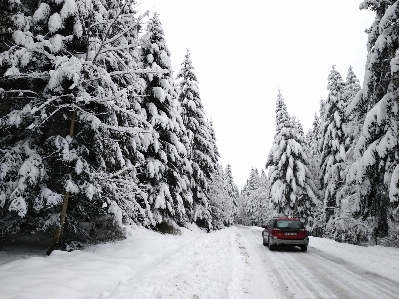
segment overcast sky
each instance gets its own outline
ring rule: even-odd
[[[153,12],[158,12],[162,23],[176,76],[188,47],[199,82],[201,98],[207,117],[213,120],[222,165],[231,164],[236,185],[241,189],[249,177],[251,168],[264,169],[275,131],[275,102],[279,87],[285,100],[289,113],[300,120],[306,133],[313,123],[314,113],[318,113],[320,99],[327,97],[327,77],[334,64],[345,80],[350,64],[361,82],[363,82],[367,35],[363,32],[374,21],[374,13],[358,9],[361,0],[265,0],[259,1],[209,0],[142,0],[140,12],[149,9]]]

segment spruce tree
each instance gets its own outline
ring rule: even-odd
[[[321,191],[321,186],[320,182],[321,178],[321,173],[320,168],[321,162],[320,141],[320,137],[321,125],[320,118],[315,113],[313,122],[312,127],[305,136],[306,144],[305,149],[306,147],[308,157],[312,157],[312,159],[309,159],[309,169],[311,172],[314,179],[314,183],[317,188],[317,190]]]
[[[137,47],[137,28],[139,20],[133,9],[134,1],[109,1],[105,3],[93,0],[88,7],[86,1],[67,1],[39,3],[8,1],[11,14],[6,32],[7,38],[12,38],[13,46],[0,53],[0,65],[4,72],[1,79],[1,149],[3,154],[1,159],[0,194],[2,206],[0,221],[7,232],[56,231],[53,243],[48,253],[60,243],[70,240],[93,240],[104,238],[96,232],[98,226],[112,234],[115,228],[138,219],[142,211],[136,202],[133,194],[140,194],[135,173],[142,160],[139,146],[135,146],[137,140],[142,139],[145,146],[151,143],[155,133],[142,115],[135,97],[138,86],[135,66],[131,48]],[[91,230],[81,229],[81,222],[90,223]],[[92,26],[101,17],[102,22]],[[12,37],[7,34],[14,31]]]
[[[193,172],[190,184],[193,195],[193,201],[194,205],[193,218],[200,226],[206,227],[210,227],[210,215],[208,209],[208,205],[209,197],[208,193],[209,189],[207,179],[211,178],[216,169],[217,157],[217,153],[216,142],[213,129],[205,117],[205,113],[200,96],[197,77],[196,77],[190,56],[190,52],[188,50],[182,63],[182,67],[177,76],[179,80],[179,101],[182,107],[182,114],[183,122],[186,128],[189,141],[189,158]]]
[[[250,173],[250,177],[247,184],[246,188],[246,192],[244,194],[246,197],[246,207],[247,223],[250,225],[257,225],[258,216],[258,212],[260,208],[260,199],[258,195],[258,191],[260,187],[260,176],[258,171],[256,168],[252,168]]]
[[[237,187],[233,179],[232,168],[230,164],[229,163],[226,167],[225,172],[225,179],[227,187],[227,192],[230,198],[232,199],[233,203],[233,220],[237,219],[238,215],[239,196],[239,192]]]
[[[212,219],[212,227],[215,229],[219,229],[224,228],[233,224],[234,210],[234,199],[229,193],[229,183],[226,179],[226,175],[223,170],[223,167],[219,165],[209,181],[209,205],[211,213]]]
[[[324,191],[324,204],[325,218],[328,223],[331,216],[335,214],[340,205],[336,195],[342,187],[344,180],[342,176],[346,152],[345,145],[345,136],[343,126],[346,120],[345,115],[345,102],[343,101],[342,94],[344,84],[340,73],[333,66],[328,78],[328,86],[329,94],[324,105],[324,115],[322,132],[323,136],[323,142],[321,152],[321,167],[323,179],[321,183]]]
[[[363,109],[364,104],[361,98],[362,94],[360,84],[351,67],[349,67],[346,79],[343,88],[342,97],[345,109],[345,117],[346,121],[343,125],[343,129],[345,136],[345,145],[346,152],[345,159],[343,163],[342,177],[347,179],[343,183],[341,189],[337,192],[336,196],[340,204],[335,221],[331,222],[328,228],[331,232],[331,237],[340,242],[358,243],[359,232],[363,229],[363,223],[353,219],[352,211],[356,210],[356,203],[358,202],[360,194],[359,186],[347,181],[350,168],[354,160],[354,149],[360,134],[364,117]]]
[[[280,92],[278,93],[276,104],[276,132],[271,150],[270,150],[266,166],[269,170],[269,177],[271,188],[270,190],[272,202],[277,213],[287,215],[297,215],[303,222],[308,223],[312,221],[311,214],[311,208],[315,205],[316,201],[314,193],[315,187],[312,180],[308,165],[307,157],[303,148],[304,138],[297,126],[288,113],[284,100]]]
[[[393,212],[398,205],[399,184],[398,139],[397,127],[399,121],[397,103],[398,98],[397,91],[399,86],[398,75],[399,56],[398,51],[399,37],[398,32],[399,28],[397,22],[399,16],[398,1],[385,0],[376,2],[364,1],[359,8],[375,11],[376,15],[375,20],[367,32],[368,34],[366,71],[363,86],[362,99],[367,107],[367,111],[360,137],[354,150],[354,156],[357,160],[353,163],[348,176],[348,180],[356,183],[361,191],[355,212],[355,217],[366,222],[371,232],[372,239],[375,243],[379,237],[384,237],[391,233],[397,233],[395,226],[399,219],[398,215]]]
[[[311,128],[308,132],[305,137],[306,143],[305,141],[304,147],[307,157],[309,157],[309,163],[308,167],[312,177],[315,186],[314,193],[317,199],[316,204],[312,209],[313,222],[312,226],[312,230],[316,235],[320,235],[324,225],[323,216],[323,192],[321,182],[322,178],[321,165],[321,154],[320,149],[321,137],[321,122],[319,116],[315,113],[313,123]]]
[[[359,7],[361,9],[374,11],[376,13],[375,20],[366,32],[368,35],[366,69],[363,85],[363,96],[366,101],[367,111],[371,110],[377,102],[379,102],[385,95],[390,84],[398,82],[392,80],[391,68],[390,63],[391,59],[395,57],[398,42],[397,25],[396,23],[398,11],[398,3],[394,0],[386,0],[374,1],[364,0]]]
[[[172,220],[183,226],[190,220],[187,216],[192,210],[193,200],[190,188],[191,183],[189,178],[192,171],[188,155],[189,141],[181,116],[181,108],[177,99],[170,57],[171,53],[168,49],[162,25],[156,13],[148,22],[145,34],[142,39],[141,54],[141,66],[144,70],[142,77],[144,85],[142,94],[143,98],[141,104],[145,112],[147,120],[156,132],[156,138],[144,153],[146,164],[144,171],[138,174],[139,181],[147,190],[147,195],[142,198],[142,204],[152,215],[149,222],[143,224],[150,226],[154,226],[162,222]]]
[[[262,168],[262,172],[260,178],[260,185],[258,193],[260,195],[258,195],[260,199],[260,205],[258,213],[258,224],[259,226],[266,225],[268,220],[274,216],[276,215],[273,205],[271,204],[270,189],[270,184],[269,179],[265,171]]]

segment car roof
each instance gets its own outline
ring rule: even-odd
[[[275,220],[298,220],[299,222],[299,219],[297,218],[281,217],[277,217],[279,218],[272,218]]]

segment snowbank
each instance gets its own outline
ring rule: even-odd
[[[310,237],[309,246],[350,263],[354,264],[371,272],[390,279],[399,283],[399,248],[376,246],[365,247],[342,243],[339,243],[333,240],[314,237]]]

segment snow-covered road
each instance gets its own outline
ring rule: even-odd
[[[268,280],[272,283],[273,289],[277,298],[382,298],[399,298],[399,289],[398,278],[396,275],[395,280],[379,275],[350,262],[335,256],[329,254],[312,246],[312,241],[309,245],[308,252],[304,253],[298,248],[283,247],[271,252],[261,244],[262,240],[259,231],[246,227],[242,227],[237,229],[248,248],[251,248],[250,253],[258,258],[258,263],[262,263],[265,268],[268,269]],[[387,276],[390,275],[392,269],[386,269]],[[352,246],[352,250],[356,250],[359,247]],[[399,273],[396,269],[396,274]]]
[[[180,236],[163,235],[141,228],[132,229],[128,238],[120,242],[105,244],[89,248],[84,251],[64,252],[56,251],[49,257],[33,256],[29,258],[19,259],[10,252],[0,252],[0,299],[44,299],[48,298],[83,299],[161,299],[165,298],[182,299],[197,299],[318,298],[399,298],[399,248],[362,247],[338,243],[328,239],[311,238],[307,252],[302,252],[297,248],[281,248],[272,252],[262,245],[261,228],[253,227],[235,226],[207,234],[194,227],[190,230],[183,229]]]

